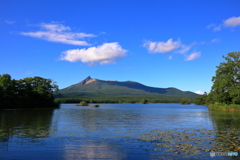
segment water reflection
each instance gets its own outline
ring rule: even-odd
[[[180,155],[175,155],[179,148],[175,148],[177,151],[167,150],[170,145],[179,145],[186,146],[185,150],[193,146],[194,150],[198,150],[198,154],[205,158],[210,158],[208,151],[216,141],[224,149],[233,145],[235,150],[239,144],[239,132],[234,132],[240,128],[239,114],[231,115],[225,113],[215,112],[209,112],[206,106],[185,105],[173,104],[150,104],[146,105],[138,104],[101,104],[100,108],[84,107],[77,107],[73,104],[63,104],[60,109],[50,110],[16,110],[0,111],[0,159],[12,159],[14,156],[23,159],[31,159],[36,156],[40,159],[172,159],[181,159],[186,151],[182,152],[182,150]],[[196,155],[191,155],[193,151],[189,151],[185,158],[194,159]],[[225,141],[227,136],[233,137],[229,141],[236,141],[233,143]],[[163,145],[158,145],[160,141]],[[199,146],[194,146],[197,142]],[[220,159],[229,159],[225,157]],[[212,144],[209,146],[210,140]],[[159,142],[158,139],[162,138]],[[157,137],[153,136],[160,135]]]
[[[233,129],[238,130],[240,129],[240,113],[238,112],[228,112],[216,111],[212,111],[208,113],[211,115],[209,116],[211,116],[215,124],[216,130],[235,130]]]
[[[118,147],[116,146],[110,146],[102,144],[85,144],[81,145],[66,145],[64,151],[64,159],[117,159],[115,160],[122,159],[126,158],[126,155],[118,150],[115,150],[113,149]]]
[[[38,109],[34,110],[4,110],[0,111],[0,147],[8,147],[9,142],[13,140],[15,137],[15,139],[19,139],[18,141],[14,141],[20,143],[26,143],[26,141],[32,143],[36,141],[41,140],[41,138],[48,137],[50,134],[51,121],[53,113],[53,109],[48,109],[40,110],[42,109]]]
[[[216,132],[215,137],[216,135],[216,147],[217,147],[219,151],[228,152],[236,152],[240,151],[240,113],[236,112],[229,112],[213,111],[209,112],[209,113],[211,116],[215,125],[214,127]]]
[[[146,132],[147,130],[156,129],[191,128],[212,128],[212,124],[205,106],[200,109],[193,105],[185,106],[174,104],[169,105],[169,104],[164,105],[158,104],[147,105],[135,104],[107,104],[101,105],[101,107],[96,109],[89,107],[74,107],[73,105],[69,105],[65,104],[67,105],[62,105],[62,109],[54,111],[53,122],[53,131],[57,131],[52,134],[63,134],[68,133],[72,135],[87,135],[96,134],[100,136],[108,137],[121,136],[135,136],[138,134]]]

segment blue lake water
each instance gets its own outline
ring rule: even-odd
[[[157,104],[100,104],[100,108],[74,106],[76,104],[62,104],[60,109],[28,110],[10,110],[0,111],[0,159],[22,159],[26,160],[39,159],[61,159],[65,160],[72,159],[141,159],[145,160],[150,159],[231,159],[231,157],[221,156],[210,157],[209,152],[201,151],[196,152],[189,150],[190,152],[180,151],[175,146],[187,143],[194,142],[193,145],[198,143],[185,138],[194,138],[203,144],[202,148],[210,146],[211,142],[204,141],[204,139],[211,138],[215,138],[220,131],[235,129],[234,131],[239,129],[239,114],[219,114],[215,112],[208,111],[207,107],[203,105]],[[163,141],[158,137],[154,139],[154,135],[159,135],[163,135]],[[238,133],[235,140],[240,142]],[[207,136],[200,136],[206,133],[210,134]],[[177,139],[185,139],[186,141],[180,141]],[[225,144],[219,140],[218,144]],[[199,135],[201,139],[198,139],[196,135]],[[168,144],[172,147],[169,147],[164,144]],[[166,147],[161,147],[163,143]],[[233,159],[239,158],[235,156]]]

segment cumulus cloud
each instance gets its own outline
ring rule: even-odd
[[[185,61],[189,61],[194,60],[200,57],[200,52],[195,52],[189,55],[187,55],[187,51],[188,53],[190,49],[198,43],[194,42],[194,43],[188,45],[182,44],[183,43],[179,40],[177,41],[173,41],[171,37],[170,39],[165,42],[156,42],[148,41],[143,44],[143,46],[147,48],[150,53],[166,53],[170,52],[175,51],[175,53],[182,54],[185,56]],[[218,39],[214,39],[210,42],[213,43],[214,43],[218,41]],[[173,57],[171,54],[168,58],[170,61]],[[204,41],[203,43],[205,43]]]
[[[195,93],[201,95],[205,94],[203,93],[205,92],[198,90],[200,91],[196,91]]]
[[[200,57],[201,53],[200,55],[200,52],[195,52],[191,54],[186,56],[185,60],[187,61],[194,60]]]
[[[146,47],[150,53],[164,53],[171,52],[176,49],[180,47],[181,45],[180,46],[180,41],[174,41],[171,39],[167,40],[169,41],[163,42],[156,42],[146,41],[148,42],[144,43],[144,47]]]
[[[156,42],[148,41],[143,44],[143,46],[147,48],[150,53],[166,53],[174,51],[176,51],[176,53],[184,54],[185,53],[189,51],[193,45],[186,45],[182,44],[179,40],[177,41],[173,41],[172,38],[170,39],[165,42]]]
[[[223,26],[229,27],[233,27],[240,26],[240,16],[238,17],[232,17],[226,20],[224,20],[223,24],[225,25]]]
[[[48,23],[43,23],[39,25],[38,25],[41,29],[40,31],[30,32],[22,32],[20,33],[21,35],[33,37],[46,40],[49,41],[62,43],[74,45],[85,46],[89,46],[90,44],[85,41],[78,39],[82,39],[88,37],[95,37],[95,35],[94,34],[78,33],[70,32],[71,30],[71,28],[67,26],[65,26],[61,24],[56,23],[52,23],[46,24]]]
[[[64,60],[72,62],[81,61],[81,62],[88,63],[89,66],[93,66],[96,65],[96,62],[100,63],[102,65],[108,64],[112,64],[116,62],[116,60],[119,60],[123,58],[126,54],[127,50],[123,49],[117,42],[112,42],[114,43],[105,43],[102,45],[96,47],[92,47],[85,49],[78,49],[68,50],[64,52],[63,53],[60,59],[60,60]]]

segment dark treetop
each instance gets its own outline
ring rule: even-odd
[[[4,75],[0,75],[0,109],[13,109],[34,108],[56,108],[60,106],[54,102],[54,99],[53,92],[56,92],[58,89],[58,85],[57,87],[56,82],[54,82],[50,79],[45,79],[41,77],[29,77],[22,79],[18,80],[12,79],[10,75],[6,74],[2,74]]]

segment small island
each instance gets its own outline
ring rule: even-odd
[[[97,108],[100,106],[97,104],[96,104],[91,107]]]
[[[78,104],[75,105],[77,106],[89,106],[89,105],[86,101],[82,101]],[[96,104],[90,107],[98,108],[99,106],[100,105]]]
[[[90,105],[86,102],[84,101],[82,101],[78,104],[75,105],[78,106],[88,106]]]

